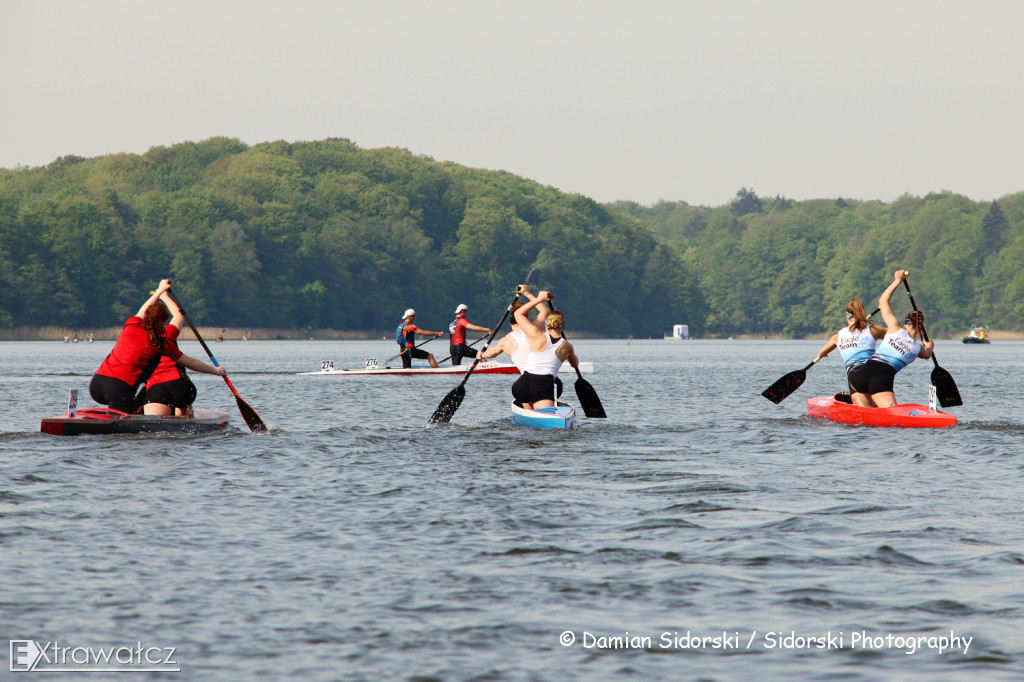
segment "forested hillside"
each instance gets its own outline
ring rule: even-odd
[[[233,138],[217,138],[151,149],[143,155],[119,154],[90,159],[66,156],[45,167],[0,170],[0,327],[35,325],[90,327],[117,325],[135,311],[161,277],[172,277],[177,293],[197,323],[218,326],[391,331],[407,307],[418,309],[418,323],[430,330],[445,329],[458,303],[467,303],[473,323],[493,327],[512,298],[512,288],[536,268],[532,284],[555,290],[557,307],[566,313],[568,330],[620,336],[654,336],[682,321],[703,334],[706,308],[695,279],[671,247],[661,244],[640,220],[610,210],[583,196],[566,194],[515,175],[438,162],[398,149],[362,149],[344,139],[297,143],[273,142],[250,147]]]
[[[0,169],[0,328],[31,325],[86,328],[120,325],[162,277],[171,277],[183,302],[199,325],[390,332],[404,308],[415,307],[424,328],[444,329],[458,303],[467,303],[473,323],[495,325],[511,298],[511,288],[535,268],[534,284],[557,291],[556,305],[567,313],[569,331],[617,336],[656,337],[676,323],[688,324],[693,335],[763,334],[797,337],[833,330],[843,323],[842,308],[853,295],[863,298],[869,309],[897,267],[909,269],[915,296],[934,335],[956,334],[977,323],[1004,330],[1024,330],[1024,192],[981,203],[947,192],[882,201],[764,199],[744,187],[730,204],[713,208],[666,201],[646,208],[630,201],[604,205],[511,174],[442,163],[398,149],[362,149],[345,139],[249,146],[231,137],[153,148],[143,155],[118,154],[90,159],[66,156],[45,167]],[[905,296],[897,295],[897,309],[907,308]]]
[[[742,188],[729,206],[699,207],[680,202],[662,202],[648,208],[626,201],[608,206],[649,223],[660,240],[674,248],[697,277],[708,306],[707,333],[714,334],[754,333],[801,336],[839,328],[844,322],[843,307],[854,296],[862,298],[870,311],[897,268],[908,269],[914,298],[926,314],[926,326],[932,335],[954,335],[976,323],[1004,330],[1024,330],[1024,192],[981,203],[947,191],[922,197],[904,196],[889,204],[878,201],[761,199],[752,189]],[[911,308],[903,290],[893,298],[900,313]]]

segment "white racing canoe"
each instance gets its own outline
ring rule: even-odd
[[[472,360],[464,359],[463,365],[433,368],[428,365],[415,365],[409,368],[385,366],[378,366],[376,359],[368,358],[363,369],[335,369],[333,361],[323,361],[319,371],[297,373],[301,375],[328,376],[367,376],[388,375],[407,376],[464,375],[472,365]],[[518,375],[519,371],[515,364],[482,360],[476,367],[473,374],[505,374]],[[580,373],[593,373],[594,367],[593,362],[580,362]],[[564,362],[559,373],[575,373],[574,369]]]
[[[534,409],[528,409],[518,406],[513,400],[511,404],[512,420],[513,424],[526,427],[546,429],[568,429],[573,427],[575,420],[575,409],[572,405],[559,401],[556,406]]]

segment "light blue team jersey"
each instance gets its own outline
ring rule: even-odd
[[[870,327],[866,327],[862,330],[852,330],[847,327],[837,332],[837,347],[848,370],[861,365],[873,356],[876,346],[876,339],[871,333]]]
[[[921,343],[911,337],[905,329],[901,328],[897,333],[887,333],[878,345],[874,354],[870,359],[884,362],[890,365],[898,372],[917,358],[921,348]]]

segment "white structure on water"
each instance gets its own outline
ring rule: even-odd
[[[673,328],[671,335],[666,333],[664,336],[665,339],[685,339],[689,338],[688,325],[682,324],[675,324]]]

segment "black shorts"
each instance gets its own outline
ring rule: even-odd
[[[451,362],[453,366],[460,366],[462,357],[470,357],[475,358],[477,352],[467,344],[463,343],[464,344],[453,345],[449,345],[450,351]]]
[[[523,373],[512,386],[512,393],[517,403],[532,403],[542,400],[553,400],[562,393],[562,384],[561,380],[550,375],[537,375],[529,373]]]
[[[144,403],[157,403],[166,405],[170,407],[183,409],[193,404],[197,396],[197,391],[195,386],[189,378],[184,377],[171,381],[159,383],[149,387],[145,392]]]
[[[92,379],[89,387],[90,395],[95,402],[126,413],[133,413],[137,410],[134,387],[119,379],[97,374]]]
[[[870,360],[853,369],[849,374],[850,387],[853,391],[870,395],[887,392],[894,392],[894,378],[897,372],[893,367],[884,362]]]
[[[428,352],[417,348],[407,348],[401,355],[403,368],[410,368],[412,364],[412,359],[426,359],[430,356]]]

